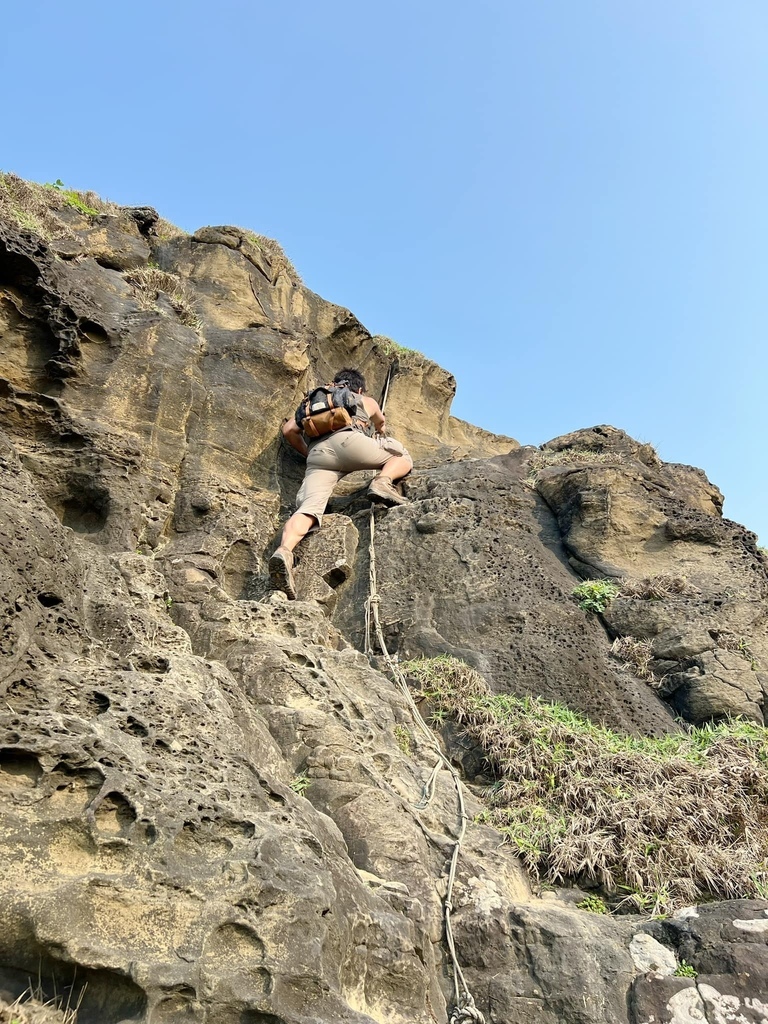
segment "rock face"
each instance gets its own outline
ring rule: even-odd
[[[419,803],[436,756],[399,690],[363,653],[371,520],[360,473],[343,481],[322,530],[299,549],[297,602],[269,592],[265,563],[301,479],[302,463],[280,440],[279,427],[307,386],[346,364],[361,367],[375,396],[389,384],[388,419],[417,459],[405,506],[375,515],[381,610],[388,646],[399,657],[450,653],[474,665],[495,692],[544,695],[625,732],[660,734],[731,713],[764,719],[768,656],[766,560],[747,531],[720,518],[721,496],[698,470],[661,464],[653,452],[610,426],[581,431],[534,451],[450,417],[454,378],[416,353],[390,356],[351,314],[306,290],[280,254],[236,227],[204,228],[192,237],[161,231],[151,207],[94,216],[68,210],[66,235],[46,239],[0,221],[0,545],[3,606],[0,730],[0,996],[10,1003],[33,981],[42,991],[81,994],[80,1024],[430,1022],[446,1020],[455,995],[442,924],[447,865],[459,824],[452,781],[440,773],[432,803]],[[565,895],[534,893],[516,858],[493,829],[471,823],[452,900],[458,957],[486,1021],[639,1023],[690,1019],[763,1021],[768,1011],[767,901],[710,904],[664,922],[587,914]],[[601,615],[585,615],[570,593],[583,576],[655,577],[684,575],[687,588],[658,600],[620,596]],[[200,332],[180,318],[178,294],[142,295],[133,274],[151,260],[192,297]],[[651,641],[656,689],[609,654],[614,635]],[[699,978],[673,976],[682,960],[697,967]],[[471,820],[480,810],[479,789],[466,797]]]

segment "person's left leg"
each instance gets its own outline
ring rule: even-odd
[[[280,543],[280,547],[293,551],[300,541],[312,530],[318,527],[318,520],[316,516],[300,512],[296,512],[286,521],[282,533]]]
[[[274,588],[283,591],[291,601],[296,599],[296,590],[293,577],[294,549],[309,532],[319,529],[327,502],[342,473],[335,469],[318,468],[317,463],[330,461],[330,455],[310,452],[306,474],[297,496],[298,510],[285,522],[279,545],[270,558],[268,567],[271,582]]]

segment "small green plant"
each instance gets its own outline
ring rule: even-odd
[[[673,976],[678,977],[683,977],[696,978],[698,974],[697,970],[692,965],[687,963],[685,959],[681,959],[680,963],[675,971]]]
[[[615,582],[606,579],[588,580],[573,589],[572,593],[579,601],[579,606],[582,610],[600,614],[604,612],[608,605],[619,593],[620,589]]]
[[[394,730],[394,735],[397,743],[403,753],[407,756],[411,756],[411,738],[410,734],[406,728],[400,725],[395,725]]]
[[[300,773],[293,778],[289,784],[289,787],[297,794],[303,796],[305,792],[311,784],[311,780],[306,773]]]
[[[98,216],[100,211],[88,204],[77,191],[71,189],[67,189],[61,179],[57,179],[54,183],[46,183],[45,188],[53,190],[59,193],[64,199],[66,204],[76,209],[80,212],[87,216]]]
[[[604,900],[599,896],[591,894],[576,904],[576,908],[597,914],[608,914],[608,908]]]

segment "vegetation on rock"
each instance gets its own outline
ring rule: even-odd
[[[623,904],[658,914],[705,899],[765,896],[768,891],[768,729],[736,719],[658,738],[624,736],[594,724],[560,704],[508,694],[492,695],[483,679],[464,662],[445,656],[408,662],[400,667],[420,686],[421,694],[439,714],[455,719],[480,746],[499,781],[489,791],[489,808],[483,817],[514,845],[532,874],[549,882],[598,885],[614,906]]]
[[[597,613],[604,612],[609,603],[619,594],[620,588],[616,583],[610,580],[588,580],[573,589],[572,593],[579,601],[579,606],[582,610]]]
[[[651,683],[658,683],[658,679],[650,667],[653,656],[652,642],[648,639],[640,639],[630,636],[616,637],[611,647],[611,654],[618,660],[630,666],[635,675],[639,678]]]
[[[302,279],[294,265],[285,252],[281,244],[277,241],[264,235],[249,231],[245,233],[248,240],[267,256],[271,264],[278,272],[282,270],[297,284],[302,284]]]
[[[72,234],[71,228],[58,214],[67,207],[73,208],[85,216],[95,216],[101,213],[114,213],[119,209],[116,205],[102,199],[92,192],[82,192],[65,188],[60,179],[51,184],[40,184],[24,180],[12,173],[0,172],[0,219],[5,219],[23,230],[32,231],[47,240],[57,237],[66,237]]]
[[[396,357],[402,359],[412,356],[418,356],[422,355],[418,351],[402,345],[387,336],[379,335],[374,335],[372,339],[375,346],[389,359]]]
[[[135,287],[141,303],[147,309],[154,309],[159,292],[163,292],[182,323],[198,332],[202,329],[202,322],[195,310],[193,293],[177,274],[162,270],[155,266],[148,266],[127,272],[126,277]]]
[[[637,598],[643,600],[660,600],[673,595],[684,595],[697,592],[684,577],[667,574],[658,574],[654,576],[641,578],[625,577],[621,582],[620,589],[622,597]]]
[[[534,483],[540,471],[546,468],[554,466],[576,466],[593,463],[604,463],[616,461],[616,455],[609,453],[588,449],[576,448],[566,448],[559,450],[541,449],[533,454],[529,460],[528,464],[530,471],[529,481]]]

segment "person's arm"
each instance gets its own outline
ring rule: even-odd
[[[303,433],[297,424],[295,418],[285,421],[282,427],[282,431],[283,435],[290,445],[303,456],[306,457],[308,453],[308,447],[304,439]]]
[[[386,434],[386,427],[385,416],[378,404],[373,398],[366,395],[362,396],[366,411],[377,433],[382,434]]]

